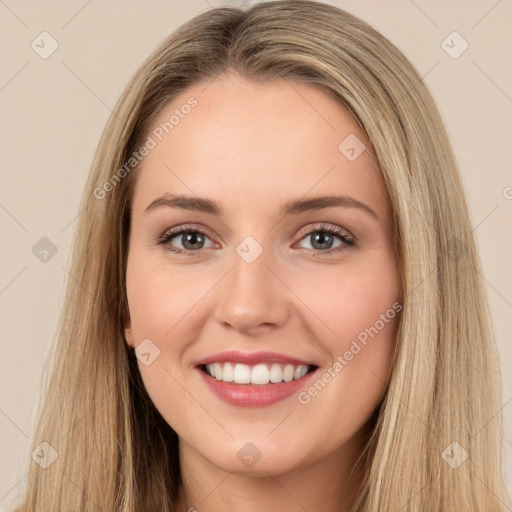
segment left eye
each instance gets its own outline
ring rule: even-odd
[[[314,250],[319,250],[324,249],[331,250],[335,247],[332,246],[336,237],[340,242],[337,247],[348,241],[343,235],[339,235],[327,230],[316,230],[311,232],[301,239],[301,241],[305,240],[309,240],[311,245],[315,244],[318,247],[310,247]],[[326,245],[331,245],[327,248]]]

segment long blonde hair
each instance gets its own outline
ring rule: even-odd
[[[504,511],[507,498],[502,475],[501,380],[493,331],[466,200],[454,156],[436,105],[417,70],[394,45],[363,21],[338,8],[309,0],[281,0],[257,4],[245,10],[231,7],[212,9],[197,16],[168,37],[137,71],[123,93],[103,133],[83,195],[53,365],[38,412],[39,418],[33,444],[54,460],[47,468],[31,460],[25,500],[17,511],[173,511],[180,480],[177,435],[160,416],[145,391],[132,350],[123,338],[127,306],[125,279],[131,200],[137,168],[128,171],[125,164],[144,140],[155,117],[179,93],[192,84],[214,80],[222,72],[233,71],[248,79],[262,81],[284,78],[314,85],[347,107],[370,140],[389,191],[393,209],[404,302],[390,378],[367,450],[365,476],[353,511],[383,512],[440,511]]]

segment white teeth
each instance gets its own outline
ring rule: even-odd
[[[285,382],[289,382],[293,380],[294,376],[294,373],[295,369],[293,365],[286,365],[286,366],[283,372],[283,379]]]
[[[307,374],[308,368],[306,365],[299,365],[295,370],[294,375],[294,379],[298,379]]]
[[[236,364],[234,370],[234,382],[241,384],[247,384],[251,383],[251,371],[250,367],[244,364]]]
[[[251,377],[251,383],[253,384],[264,385],[269,383],[269,370],[265,364],[258,364],[252,368]]]
[[[282,370],[280,365],[275,363],[271,366],[270,371],[270,381],[273,383],[278,383],[282,381],[283,380],[282,375]]]
[[[223,381],[228,382],[233,382],[234,378],[234,369],[232,364],[228,362],[224,363],[223,374]]]
[[[222,380],[223,376],[223,370],[222,366],[218,363],[215,363],[213,366],[213,370],[215,378],[218,380]]]
[[[270,365],[261,363],[253,366],[238,363],[238,364],[227,363],[215,363],[206,365],[206,372],[217,380],[222,380],[225,382],[233,382],[239,384],[265,385],[271,383],[289,382],[304,377],[308,371],[309,365],[301,365],[295,366],[291,364],[283,365],[276,363]]]

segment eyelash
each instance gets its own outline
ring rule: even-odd
[[[316,232],[326,233],[337,236],[344,244],[335,248],[323,251],[316,249],[306,249],[312,256],[317,257],[327,256],[333,253],[338,252],[354,245],[354,240],[348,236],[339,228],[321,223],[316,225],[299,239],[299,242],[308,236]],[[183,234],[198,233],[209,238],[208,233],[204,230],[198,227],[191,225],[184,225],[172,229],[156,239],[157,244],[162,245],[167,245],[167,250],[182,256],[196,256],[202,249],[194,251],[173,248],[169,242],[171,239]]]

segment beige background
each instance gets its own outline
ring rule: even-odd
[[[79,199],[96,145],[113,106],[132,73],[163,38],[188,19],[215,6],[237,3],[212,0],[130,2],[89,0],[27,2],[0,0],[0,29],[2,64],[0,68],[0,138],[2,145],[0,204],[0,226],[2,241],[0,273],[1,349],[0,370],[0,511],[9,510],[25,482],[43,366],[54,341],[57,321],[68,275],[71,236],[75,228]],[[506,479],[512,495],[512,292],[512,221],[511,127],[512,123],[512,32],[512,0],[449,1],[403,0],[357,2],[340,0],[328,2],[361,17],[383,33],[405,53],[425,78],[446,123],[462,171],[482,260],[504,371],[503,411],[506,419]],[[470,44],[467,50],[454,60],[440,45],[455,30]],[[30,45],[44,31],[48,31],[60,46],[45,60]],[[43,237],[49,238],[59,251],[45,263],[36,258],[31,249]],[[456,40],[454,50],[462,48]]]

